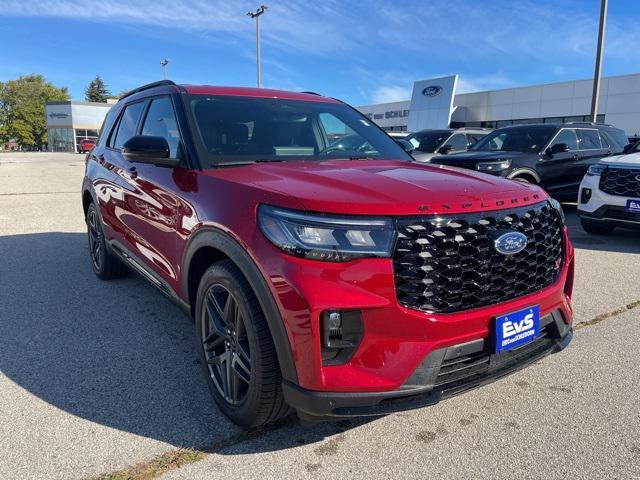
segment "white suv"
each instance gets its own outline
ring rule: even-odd
[[[635,225],[640,226],[640,141],[626,150],[627,154],[604,158],[597,164],[591,166],[582,181],[579,194],[578,213],[584,230],[590,233],[599,234],[610,234],[616,226],[627,227]]]

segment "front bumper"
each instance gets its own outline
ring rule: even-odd
[[[640,214],[636,213],[627,212],[625,208],[627,202],[631,197],[621,196],[608,194],[599,189],[600,176],[592,176],[586,175],[580,186],[579,202],[577,212],[580,217],[591,221],[601,222],[622,227],[627,226],[640,225]],[[588,202],[582,204],[583,192],[584,189],[590,189],[592,192]]]
[[[287,382],[283,384],[284,399],[295,409],[302,418],[331,418],[386,415],[397,412],[433,405],[443,399],[486,384],[521,369],[550,354],[563,350],[570,342],[573,335],[571,326],[566,322],[560,310],[556,310],[541,318],[541,335],[537,339],[514,350],[493,354],[493,341],[490,337],[435,350],[428,355],[405,383],[398,390],[381,392],[324,392],[308,390]]]

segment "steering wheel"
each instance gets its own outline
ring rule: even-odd
[[[359,153],[374,150],[373,146],[367,141],[364,141],[361,145],[356,148],[352,148],[339,144],[329,146],[323,150],[317,154],[325,156],[333,152],[355,152]]]

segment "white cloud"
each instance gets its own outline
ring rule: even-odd
[[[395,85],[384,85],[376,88],[373,92],[372,99],[373,103],[386,103],[409,100],[411,96],[411,89]]]
[[[483,75],[479,76],[475,75],[461,75],[458,80],[457,93],[466,93],[512,87],[517,85],[517,83],[502,73],[494,73],[496,74]]]
[[[254,10],[257,4],[252,1],[194,0],[139,0],[134,2],[123,0],[106,0],[100,1],[80,0],[4,0],[0,14],[29,17],[37,16],[116,23],[125,23],[172,28],[198,33],[219,32],[250,38],[255,34],[255,22],[246,15],[247,11]],[[353,38],[359,28],[348,28],[349,20],[334,13],[342,7],[338,0],[327,0],[315,3],[275,0],[271,0],[266,14],[261,17],[262,33],[265,42],[272,42],[284,48],[330,54],[338,50],[350,49],[358,44]]]

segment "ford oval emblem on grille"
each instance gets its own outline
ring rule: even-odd
[[[431,97],[436,96],[442,92],[442,87],[437,85],[434,85],[426,87],[421,91],[424,96]]]
[[[640,182],[640,175],[637,175],[635,178],[636,181]]]
[[[499,253],[506,255],[514,255],[524,250],[528,243],[527,237],[522,233],[515,231],[508,231],[501,234],[496,238],[494,240],[494,249]]]

